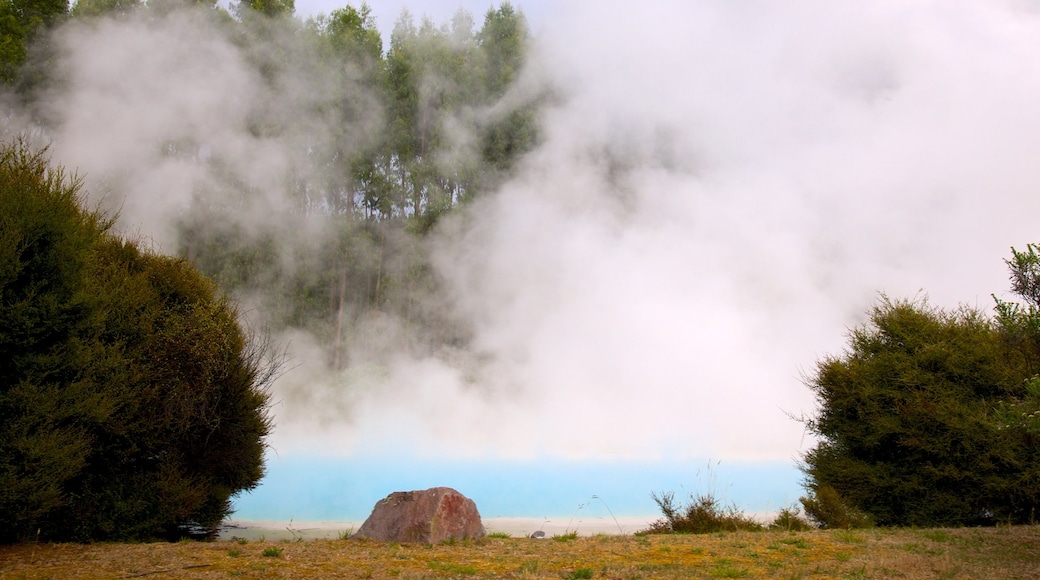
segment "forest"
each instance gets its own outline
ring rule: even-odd
[[[438,293],[424,238],[457,208],[472,202],[507,178],[538,139],[537,112],[548,93],[510,95],[524,62],[529,38],[524,16],[506,3],[487,12],[480,26],[463,10],[444,25],[403,13],[385,44],[365,4],[303,21],[295,17],[291,0],[241,2],[226,11],[212,2],[95,0],[22,2],[0,1],[0,76],[5,100],[25,116],[7,114],[0,122],[0,203],[3,209],[0,281],[0,452],[1,512],[7,525],[0,541],[135,539],[211,534],[230,511],[230,496],[255,487],[263,476],[264,442],[272,427],[269,388],[283,365],[269,337],[288,328],[304,329],[319,338],[327,367],[340,369],[350,365],[352,352],[372,341],[372,326],[389,319],[401,337],[394,348],[449,348],[467,337],[433,303]],[[47,106],[54,87],[69,81],[55,64],[60,47],[53,31],[171,21],[200,26],[233,48],[250,78],[274,99],[285,99],[287,69],[327,83],[324,93],[300,95],[302,112],[255,106],[243,114],[244,131],[255,143],[280,142],[300,153],[279,182],[249,182],[214,144],[177,130],[145,145],[160,163],[185,164],[214,177],[190,190],[190,203],[175,207],[173,244],[165,246],[115,227],[132,181],[128,164],[101,175],[82,176],[50,162],[48,148],[58,127]],[[255,228],[242,218],[266,192],[277,191],[280,228]],[[292,228],[318,233],[303,252],[282,240]]]
[[[327,86],[328,90],[292,103],[300,109],[286,113],[278,102],[246,112],[247,131],[257,141],[278,141],[299,152],[282,183],[264,183],[286,202],[275,210],[287,228],[322,233],[303,248],[283,243],[287,233],[280,228],[256,228],[241,217],[264,193],[243,178],[212,145],[191,134],[171,135],[154,144],[166,161],[201,161],[216,178],[194,189],[191,202],[178,210],[176,246],[162,249],[185,257],[232,295],[251,299],[269,329],[302,328],[319,337],[332,368],[346,367],[353,349],[365,349],[361,328],[391,319],[404,344],[420,349],[450,347],[466,340],[466,331],[443,314],[424,238],[446,215],[493,189],[514,172],[521,157],[539,141],[538,110],[551,96],[547,88],[516,90],[528,49],[529,31],[523,15],[506,2],[486,13],[480,23],[462,9],[447,24],[415,19],[407,10],[397,19],[388,42],[380,35],[367,5],[349,6],[304,21],[294,15],[291,0],[239,2],[228,11],[209,1],[172,0],[145,2],[114,0],[0,2],[0,79],[31,113],[37,141],[48,142],[48,115],[38,103],[58,79],[51,67],[47,31],[60,26],[89,25],[95,19],[164,19],[172,11],[192,11],[239,49],[251,71],[277,100],[286,93],[286,69]],[[103,186],[111,200],[124,197],[125,180],[117,172],[103,177]]]

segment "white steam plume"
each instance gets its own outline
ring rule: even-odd
[[[1008,248],[1039,240],[1035,220],[1040,198],[1040,17],[1024,3],[978,0],[954,2],[651,2],[562,2],[537,39],[529,78],[550,78],[562,97],[544,115],[544,143],[523,162],[516,179],[445,222],[435,237],[435,264],[448,289],[451,308],[473,331],[472,351],[461,357],[398,355],[391,364],[327,373],[313,339],[300,334],[291,341],[299,366],[280,382],[275,447],[281,452],[364,454],[400,447],[437,457],[685,458],[789,459],[810,444],[786,413],[810,412],[813,402],[799,379],[819,357],[842,349],[844,329],[859,322],[878,291],[909,297],[924,289],[939,305],[990,304],[989,294],[1005,292]],[[280,105],[312,135],[325,121],[299,115],[312,92],[351,90],[349,75],[328,86],[320,75],[286,72],[277,92],[264,88],[238,51],[198,24],[118,22],[70,31],[63,65],[71,77],[54,101],[62,130],[53,138],[55,158],[92,176],[129,181],[122,222],[138,227],[164,245],[173,243],[170,222],[195,190],[220,190],[219,166],[262,192],[255,207],[258,226],[291,230],[277,221],[288,174],[303,167],[297,140],[259,138],[247,129],[252,116]],[[156,154],[155,142],[196,143],[195,160]],[[321,138],[363,141],[373,128],[350,121],[349,130]]]

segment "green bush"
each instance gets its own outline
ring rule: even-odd
[[[263,474],[263,442],[270,429],[267,387],[278,367],[267,356],[266,343],[250,338],[238,324],[235,307],[185,261],[151,253],[110,233],[111,221],[99,213],[83,210],[78,199],[79,182],[50,167],[43,155],[20,142],[0,147],[0,375],[0,517],[4,522],[0,542],[35,537],[50,540],[144,539],[212,531],[230,511],[230,496],[256,486]]]
[[[839,356],[824,358],[807,382],[818,400],[818,414],[805,421],[809,431],[820,437],[819,445],[803,456],[809,494],[803,504],[811,518],[828,527],[860,526],[866,513],[879,525],[945,526],[991,524],[1000,521],[1028,523],[1040,500],[1040,430],[1008,421],[1009,409],[1035,405],[1029,391],[1029,350],[1014,344],[1029,343],[1029,337],[1014,339],[1007,323],[996,321],[977,309],[964,307],[948,312],[924,301],[893,301],[883,298],[871,311],[868,323],[849,332],[849,348]]]

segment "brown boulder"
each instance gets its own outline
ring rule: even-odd
[[[454,489],[443,486],[420,491],[396,492],[377,502],[370,516],[351,538],[368,538],[382,541],[401,542],[420,542],[430,544],[438,543],[452,539],[477,538],[485,536],[485,532],[475,503]]]

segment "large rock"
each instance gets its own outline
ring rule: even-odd
[[[457,491],[447,487],[437,487],[421,491],[395,492],[377,502],[370,516],[351,538],[368,538],[382,541],[438,543],[452,539],[477,538],[485,536],[485,531],[475,503]]]

